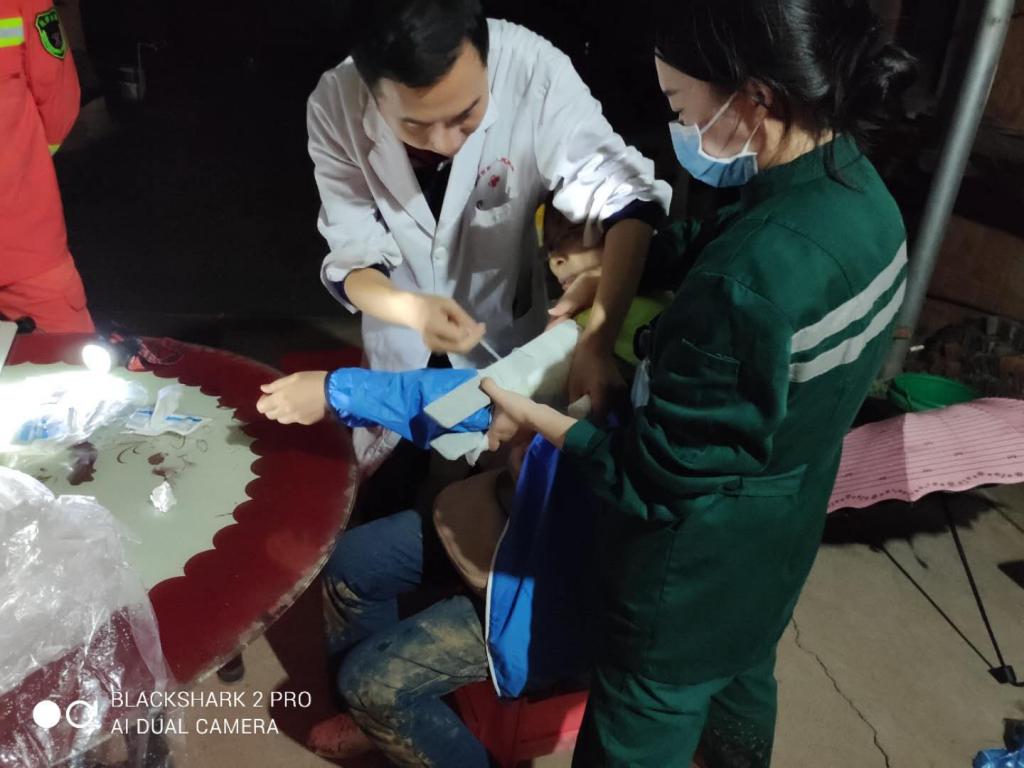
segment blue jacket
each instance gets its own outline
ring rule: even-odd
[[[597,501],[573,468],[552,444],[538,436],[530,446],[522,467],[508,524],[498,545],[488,585],[485,628],[488,656],[495,688],[502,697],[517,697],[527,692],[541,690],[559,682],[581,678],[589,667],[591,602],[588,581]]]

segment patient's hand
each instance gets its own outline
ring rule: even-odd
[[[320,421],[326,416],[326,400],[325,389],[326,371],[310,371],[293,374],[260,387],[264,394],[257,403],[257,410],[268,418],[283,424],[297,424],[310,425]]]

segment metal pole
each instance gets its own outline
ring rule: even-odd
[[[910,345],[911,337],[918,321],[948,224],[991,89],[1014,9],[1014,0],[987,0],[971,57],[954,114],[950,115],[951,125],[933,181],[910,262],[906,297],[899,316],[891,349],[882,374],[884,379],[890,379],[901,371]]]

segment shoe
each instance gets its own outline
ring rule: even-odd
[[[339,760],[350,759],[369,753],[376,748],[362,730],[348,714],[339,714],[315,725],[307,738],[307,747],[316,754],[327,759]]]

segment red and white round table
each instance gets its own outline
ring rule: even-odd
[[[346,523],[354,502],[358,482],[349,432],[331,421],[308,427],[281,425],[267,420],[254,409],[262,385],[282,375],[273,368],[228,352],[177,342],[167,342],[180,357],[139,376],[148,378],[149,389],[178,381],[189,390],[180,410],[188,412],[215,400],[214,424],[189,437],[125,438],[123,445],[106,445],[89,471],[72,482],[73,492],[95,496],[123,522],[140,523],[132,531],[138,540],[127,558],[142,574],[157,619],[163,654],[177,685],[186,686],[221,668],[261,634],[304,592],[323,566]],[[49,371],[80,365],[81,350],[90,337],[35,334],[17,337],[0,380],[30,370]],[[179,503],[162,518],[151,514],[142,521],[141,494],[108,492],[105,498],[91,489],[117,475],[154,486],[166,477],[180,486]],[[56,494],[67,492],[68,475],[53,471],[53,482],[46,482]],[[0,733],[5,730],[4,716],[22,718],[26,713],[2,705],[5,694],[0,694]],[[30,673],[25,684],[45,688],[46,669]],[[189,524],[174,525],[174,514],[192,514]],[[239,488],[218,493],[219,486],[233,483]],[[200,532],[189,542],[187,531],[195,528]]]

